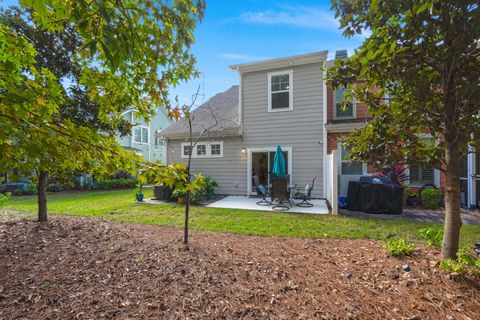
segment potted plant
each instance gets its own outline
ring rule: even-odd
[[[185,197],[187,192],[186,189],[182,188],[177,188],[173,191],[172,195],[177,198],[178,204],[182,205],[185,204]]]
[[[137,202],[143,202],[144,197],[143,190],[143,184],[138,184],[137,187],[136,198]]]
[[[205,178],[205,188],[206,196],[207,200],[211,200],[213,196],[214,192],[214,188],[218,186],[217,182],[210,177],[208,176],[206,177]]]

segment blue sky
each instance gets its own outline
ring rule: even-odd
[[[203,86],[205,94],[204,100],[219,92],[226,90],[232,85],[238,83],[238,74],[230,70],[229,65],[246,62],[325,50],[329,50],[329,57],[333,57],[335,50],[347,49],[350,55],[362,42],[363,37],[344,38],[338,28],[338,23],[335,19],[328,0],[277,1],[255,0],[230,1],[225,0],[207,0],[207,6],[204,19],[195,32],[196,41],[192,49],[197,58],[197,67],[203,74],[203,78],[191,81],[173,90],[184,103],[190,101],[190,97],[199,85]]]
[[[204,19],[195,32],[196,42],[191,49],[197,58],[197,67],[202,74],[201,78],[192,80],[171,90],[172,95],[178,95],[181,103],[189,103],[198,86],[202,87],[203,96],[198,98],[198,103],[205,101],[216,93],[221,92],[238,83],[238,74],[230,70],[229,65],[259,60],[286,56],[324,50],[329,50],[329,57],[333,57],[335,50],[347,49],[350,55],[361,43],[364,37],[344,38],[338,28],[338,23],[334,18],[334,14],[330,9],[330,0],[275,1],[261,0],[207,0],[207,6]],[[4,6],[18,2],[13,0],[0,1],[0,5]]]

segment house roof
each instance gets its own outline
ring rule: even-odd
[[[240,64],[232,65],[229,67],[233,70],[241,72],[247,72],[287,67],[306,64],[324,62],[327,58],[328,51],[318,51],[320,52],[315,52],[301,55],[297,55],[279,58],[272,59]]]
[[[195,137],[203,131],[205,137],[224,136],[240,136],[239,111],[239,85],[234,85],[224,92],[217,94],[201,105],[192,111],[191,115],[192,119],[192,130]],[[171,139],[176,138],[184,138],[189,136],[189,128],[187,120],[183,118],[169,127],[162,130],[157,135]]]

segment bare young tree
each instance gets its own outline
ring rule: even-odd
[[[186,169],[187,179],[187,184],[190,184],[192,175],[191,172],[191,167],[192,153],[195,146],[196,146],[200,139],[204,137],[209,131],[211,129],[217,126],[218,122],[217,118],[211,107],[209,105],[208,107],[211,116],[213,120],[213,124],[204,127],[200,124],[202,128],[198,134],[194,134],[193,129],[193,122],[195,121],[195,117],[192,114],[192,108],[194,107],[199,94],[200,87],[198,87],[197,92],[193,95],[191,104],[182,107],[182,112],[184,117],[187,122],[189,135],[188,136],[189,148],[187,165]],[[184,243],[188,249],[189,233],[189,222],[190,204],[190,200],[193,196],[188,188],[185,197],[186,202],[185,207],[184,239]]]

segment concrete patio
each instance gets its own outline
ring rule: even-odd
[[[272,206],[260,206],[255,203],[262,199],[259,198],[242,196],[228,196],[224,198],[207,205],[207,207],[214,208],[219,208],[242,209],[264,211],[272,211],[279,212],[272,209]],[[294,204],[290,209],[282,212],[302,213],[317,214],[328,214],[329,212],[326,201],[318,199],[314,199],[310,201],[314,206],[309,208],[299,207]],[[299,202],[299,199],[294,201]]]

